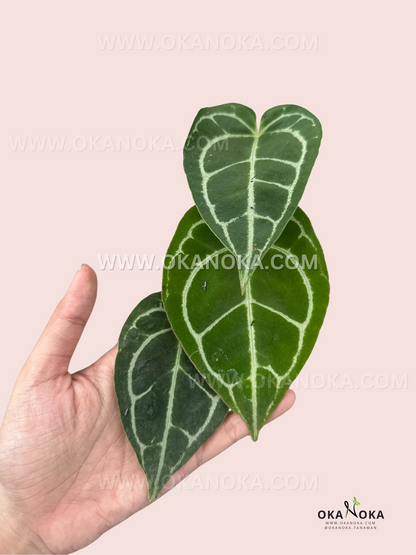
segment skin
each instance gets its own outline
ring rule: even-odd
[[[56,308],[43,333],[17,379],[0,432],[0,553],[69,553],[88,545],[109,529],[148,505],[147,487],[143,472],[122,428],[113,384],[114,364],[117,346],[110,350],[91,366],[72,374],[68,372],[69,363],[93,308],[97,292],[97,276],[90,267],[83,265],[78,271],[65,296]],[[161,494],[162,495],[200,466],[249,434],[247,428],[239,416],[231,412],[215,433],[183,467],[174,475]],[[136,477],[133,488],[102,488],[99,483],[106,476]],[[294,392],[289,390],[269,421],[275,419],[291,408],[295,400]]]

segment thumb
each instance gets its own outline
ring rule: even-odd
[[[69,363],[92,311],[95,303],[97,292],[97,277],[93,269],[83,263],[77,272],[67,292],[55,310],[40,338],[23,369],[23,374],[29,374],[44,381],[58,377],[68,372]]]

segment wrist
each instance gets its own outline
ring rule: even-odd
[[[50,553],[41,538],[21,522],[19,518],[15,517],[12,513],[5,498],[4,492],[0,484],[0,553],[5,554],[23,554]]]

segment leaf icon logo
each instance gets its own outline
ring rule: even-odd
[[[344,502],[344,506],[345,505],[347,509],[344,518],[346,518],[349,511],[357,517],[357,515],[355,511],[355,506],[358,505],[362,504],[357,501],[356,497],[354,497],[353,500],[353,506],[352,511],[350,508],[349,510],[349,505],[347,501]]]

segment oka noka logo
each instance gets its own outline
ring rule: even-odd
[[[341,510],[327,510],[329,511],[322,510],[318,511],[318,518],[323,519],[339,519],[343,520],[348,517],[348,513],[358,519],[363,520],[368,518],[374,520],[379,518],[384,519],[384,516],[382,510],[358,510],[357,507],[361,505],[354,496],[351,509],[348,501],[344,501],[344,505],[346,509],[345,516]]]

